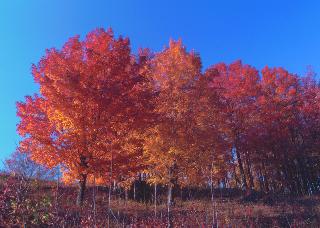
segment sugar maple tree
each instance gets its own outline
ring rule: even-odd
[[[194,166],[193,171],[198,172],[193,179],[193,183],[197,185],[206,185],[208,182],[213,188],[213,183],[225,178],[230,168],[231,155],[229,151],[230,146],[230,130],[226,121],[227,116],[225,112],[222,112],[226,105],[225,100],[221,95],[221,88],[217,86],[214,82],[219,75],[219,71],[208,71],[199,78],[196,82],[192,98],[193,108],[193,123],[189,138],[193,138],[191,146],[189,147],[192,151],[189,161]],[[202,164],[200,166],[196,164]]]
[[[249,194],[253,189],[264,191],[286,191],[297,194],[305,194],[319,190],[318,180],[320,163],[318,149],[320,140],[320,88],[315,79],[310,76],[303,78],[290,73],[283,68],[264,68],[260,73],[253,67],[239,61],[229,64],[221,63],[211,66],[202,73],[200,57],[193,52],[188,52],[181,41],[170,41],[169,47],[153,55],[146,49],[135,55],[131,53],[129,39],[120,37],[116,39],[111,30],[98,29],[90,32],[82,42],[78,37],[70,38],[61,50],[49,49],[38,64],[33,66],[32,71],[35,80],[39,85],[41,93],[26,97],[24,102],[17,102],[17,114],[21,119],[17,129],[22,138],[18,150],[29,154],[32,159],[38,163],[51,167],[60,166],[66,181],[79,181],[78,205],[82,204],[86,183],[92,181],[99,184],[117,184],[128,190],[138,174],[143,171],[147,172],[146,178],[149,183],[155,184],[155,197],[157,189],[156,184],[166,186],[168,190],[167,201],[169,216],[173,186],[210,186],[213,194],[213,184],[245,188]]]
[[[65,176],[72,180],[78,180],[80,188],[77,202],[80,206],[83,200],[86,183],[88,176],[105,177],[106,174],[113,175],[127,175],[132,169],[136,169],[134,159],[141,154],[141,144],[136,137],[145,123],[149,97],[150,93],[145,88],[146,80],[142,76],[137,58],[131,54],[129,39],[120,37],[116,39],[111,30],[98,29],[89,33],[82,42],[77,36],[68,40],[61,50],[53,49],[47,50],[46,54],[37,65],[33,66],[32,72],[35,80],[40,85],[40,94],[32,97],[26,97],[26,101],[17,103],[18,115],[21,119],[18,128],[18,132],[23,138],[20,144],[20,150],[29,153],[36,162],[52,167],[60,164]],[[132,166],[125,166],[128,162]],[[112,173],[112,169],[117,171]]]
[[[188,176],[188,164],[187,160],[190,156],[190,150],[187,149],[189,143],[188,138],[188,131],[192,131],[190,115],[192,111],[191,104],[191,97],[193,92],[195,81],[200,76],[201,65],[200,58],[194,53],[189,53],[182,45],[181,41],[170,41],[169,47],[162,51],[156,54],[149,64],[148,74],[153,81],[155,92],[158,94],[155,100],[155,112],[156,118],[155,125],[146,132],[146,137],[144,145],[145,153],[145,161],[148,168],[147,172],[151,175],[150,182],[168,185],[168,209],[169,211],[172,198],[172,189],[177,183],[181,184]]]
[[[301,134],[304,128],[301,124],[303,120],[303,115],[299,110],[301,106],[300,87],[299,78],[295,75],[290,73],[282,68],[272,68],[266,67],[262,70],[261,91],[261,95],[258,99],[260,110],[260,127],[256,136],[259,137],[260,144],[258,161],[255,165],[265,173],[264,177],[266,181],[265,190],[268,191],[272,180],[272,189],[284,187],[280,183],[293,181],[293,171],[297,170],[292,162],[297,158],[298,147],[301,142]],[[287,185],[292,190],[293,185],[291,183]],[[269,176],[273,176],[271,181]]]
[[[225,123],[228,130],[227,134],[231,146],[230,151],[235,153],[242,180],[242,183],[245,189],[248,189],[248,184],[244,164],[244,159],[249,159],[248,155],[243,147],[243,141],[254,121],[254,117],[257,110],[254,104],[259,91],[259,76],[258,71],[249,65],[244,65],[241,61],[237,61],[229,65],[223,63],[217,64],[207,69],[206,74],[207,76],[212,78],[212,86],[218,93],[224,105],[220,108],[221,112],[225,113]],[[251,189],[253,183],[251,180]]]

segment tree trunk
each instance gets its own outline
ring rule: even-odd
[[[60,177],[58,173],[58,176],[56,186],[56,197],[55,202],[56,200],[55,207],[56,213],[58,216],[59,212],[59,185]]]
[[[128,191],[126,187],[125,192],[125,201],[127,204],[128,198]]]
[[[93,191],[93,206],[94,218],[93,216],[94,222],[94,227],[96,228],[96,183],[95,178],[94,176]]]
[[[265,190],[267,193],[271,190],[270,189],[268,178],[269,178],[268,175],[265,165],[264,161],[263,163],[262,161],[263,171],[263,179]]]
[[[176,163],[174,163],[169,169],[168,171],[169,179],[168,187],[167,202],[168,221],[168,222],[167,226],[170,227],[174,226],[172,224],[171,212],[170,209],[171,209],[171,205],[173,204],[173,187],[176,186],[177,182],[178,181],[174,178],[174,174],[177,167]]]
[[[77,198],[77,204],[78,206],[82,206],[83,204],[84,197],[86,186],[87,174],[81,174],[79,182],[79,190]]]
[[[212,226],[213,228],[216,221],[215,220],[215,206],[214,195],[213,180],[213,176],[212,167],[211,169],[210,186],[211,196],[212,216]]]
[[[136,181],[134,181],[133,186],[133,198],[135,202],[136,200]]]
[[[240,180],[239,180],[236,172],[236,168],[234,164],[233,168],[234,176],[236,187],[241,187],[241,185]]]
[[[110,227],[110,220],[111,204],[111,196],[112,184],[113,168],[113,153],[111,152],[110,170],[109,179],[109,185],[108,200],[108,228]]]
[[[251,164],[249,159],[247,155],[246,163],[247,167],[248,178],[249,177],[250,190],[254,189],[254,180],[252,172]]]
[[[259,190],[262,192],[266,192],[265,188],[264,187],[263,178],[261,168],[259,168],[258,170],[257,177],[258,175],[259,185]]]
[[[247,184],[244,170],[243,165],[243,164],[240,153],[237,148],[235,148],[236,150],[236,154],[239,167],[240,173],[242,180],[243,186],[246,190],[248,189],[248,185]]]
[[[168,224],[167,222],[168,227],[171,227],[171,213],[170,215],[171,210],[170,212],[172,201],[172,187],[173,189],[171,182],[168,186],[167,205],[167,210],[168,222],[167,220]]]
[[[157,216],[157,185],[155,182],[154,187],[154,209],[155,219]]]

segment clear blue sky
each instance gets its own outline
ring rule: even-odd
[[[129,36],[134,50],[140,47],[148,47],[155,51],[161,50],[168,42],[170,37],[175,39],[181,38],[188,49],[193,49],[201,54],[204,67],[223,61],[228,63],[239,59],[260,69],[264,66],[283,66],[292,72],[303,74],[307,65],[312,65],[315,71],[319,72],[320,66],[320,1],[296,1],[292,0],[274,1],[267,0],[243,1],[209,1],[172,1],[129,0],[125,1],[95,1],[65,0],[61,1],[25,0],[0,0],[0,7],[0,160],[7,158],[14,149],[19,140],[16,130],[17,119],[16,115],[15,102],[21,100],[26,95],[37,92],[37,87],[34,83],[30,71],[31,64],[39,61],[46,48],[55,47],[60,48],[68,38],[77,34],[83,36],[91,30],[97,27],[112,27],[117,35]]]

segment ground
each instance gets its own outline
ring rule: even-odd
[[[69,186],[54,182],[46,182],[35,180],[23,180],[15,177],[1,176],[0,181],[0,224],[4,227],[20,227],[24,224],[28,227],[154,227],[165,227],[169,224],[173,227],[299,227],[320,227],[320,195],[294,197],[278,194],[261,194],[256,192],[246,197],[240,196],[243,194],[229,194],[231,189],[216,189],[213,203],[209,194],[197,194],[194,189],[188,199],[182,198],[177,194],[174,204],[171,209],[171,216],[169,221],[165,199],[165,191],[159,190],[158,203],[155,210],[152,194],[149,199],[141,197],[135,201],[129,192],[129,200],[124,200],[124,192],[120,189],[113,191],[110,209],[108,211],[108,189],[103,187],[89,187],[86,192],[86,196],[83,207],[79,207],[75,205],[77,190],[77,186]],[[137,199],[139,194],[137,189]]]

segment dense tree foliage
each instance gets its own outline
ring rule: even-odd
[[[20,145],[20,150],[30,153],[35,161],[51,167],[62,164],[64,179],[79,180],[80,188],[78,203],[81,204],[87,179],[91,176],[101,177],[109,181],[128,175],[129,169],[136,169],[140,165],[136,161],[142,152],[138,135],[145,122],[148,104],[145,104],[149,95],[144,89],[145,80],[139,72],[139,66],[136,59],[131,53],[128,39],[115,39],[111,30],[107,31],[99,29],[88,34],[84,41],[80,41],[78,37],[72,38],[65,44],[61,51],[54,49],[48,50],[37,66],[33,65],[33,73],[35,80],[40,86],[40,94],[32,97],[27,97],[25,102],[17,104],[18,110],[18,116],[22,119],[17,129],[24,138]]]
[[[199,55],[193,52],[188,52],[181,41],[172,42],[162,51],[154,54],[144,49],[137,55],[131,54],[129,39],[120,37],[116,39],[111,30],[98,29],[92,32],[81,42],[78,37],[71,38],[61,50],[50,49],[37,65],[33,66],[33,75],[40,88],[40,93],[33,96],[28,96],[25,101],[17,103],[18,115],[21,120],[18,126],[18,132],[23,138],[18,149],[29,154],[34,161],[50,167],[61,165],[65,180],[80,182],[79,204],[81,204],[87,179],[98,179],[103,184],[120,183],[124,186],[129,186],[135,178],[143,176],[150,184],[168,186],[168,207],[171,203],[172,187],[212,186],[225,186],[245,189],[247,193],[256,190],[267,192],[286,192],[294,194],[310,194],[319,191],[320,88],[311,71],[304,78],[290,73],[282,68],[272,68],[266,67],[260,71],[239,61],[229,64],[222,63],[216,64],[203,71]]]

